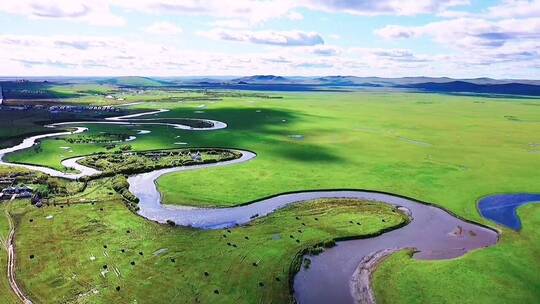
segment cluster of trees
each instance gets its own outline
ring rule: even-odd
[[[114,142],[123,141],[129,138],[129,135],[125,134],[104,133],[99,135],[82,135],[63,138],[66,142],[73,144],[84,143],[109,143]]]
[[[123,145],[119,147],[119,151],[122,151],[123,152],[132,150],[132,146],[128,144],[129,145]]]
[[[34,192],[41,192],[40,194],[42,198],[47,198],[53,195],[65,195],[69,193],[66,187],[66,182],[58,178],[55,178],[45,174],[39,174],[33,183],[38,184]]]
[[[161,122],[165,123],[180,124],[185,125],[196,128],[210,128],[214,126],[214,124],[210,121],[209,121],[202,119],[172,119],[166,120],[168,119],[162,119]],[[131,122],[135,123],[140,122],[146,122],[143,120],[131,120]]]
[[[42,198],[48,198],[50,194],[51,191],[50,190],[48,184],[41,184],[34,188],[34,194],[39,197]]]
[[[118,175],[113,178],[112,183],[112,188],[123,197],[127,207],[134,212],[139,210],[139,207],[136,205],[139,203],[139,199],[129,191],[129,183],[127,182],[127,178],[123,175]]]
[[[204,150],[206,149],[195,150],[191,149],[187,150],[159,151],[126,153],[117,152],[108,154],[102,153],[87,157],[80,162],[87,166],[93,167],[104,172],[101,176],[112,176],[119,173],[128,175],[160,169],[181,166],[188,166],[202,163],[192,159],[191,154],[199,151],[202,155],[203,163],[210,163],[235,159],[241,156],[241,154],[233,151],[225,150],[212,149]]]

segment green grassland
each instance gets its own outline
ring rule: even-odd
[[[225,121],[230,125],[228,129],[200,137],[196,134],[186,134],[185,140],[205,146],[233,146],[258,152],[258,158],[249,164],[212,170],[172,174],[158,180],[167,203],[226,206],[241,203],[280,192],[310,189],[341,188],[373,189],[398,193],[437,203],[450,208],[462,215],[479,219],[474,202],[478,197],[497,192],[539,191],[537,183],[539,172],[531,172],[530,168],[540,164],[539,152],[530,148],[530,143],[540,143],[540,107],[517,100],[504,100],[436,95],[408,94],[300,94],[286,97],[283,101],[232,104],[221,103],[215,111],[209,108],[203,116]],[[199,187],[198,179],[207,181],[207,189]],[[185,110],[179,108],[177,115],[188,115]],[[507,115],[518,117],[520,121],[508,120]],[[303,140],[294,139],[290,135],[303,135]]]
[[[227,97],[238,97],[267,98],[276,95],[271,93],[261,92],[212,91],[207,91],[202,89],[196,90],[192,90],[170,87],[160,87],[168,83],[142,77],[120,77],[101,81],[97,83],[61,84],[57,84],[50,87],[48,91],[52,96],[62,97],[61,102],[66,103],[82,104],[103,106],[106,105],[122,105],[128,103],[145,101],[158,102],[171,102],[187,104],[197,102],[208,102],[213,103],[222,100]]]
[[[282,303],[290,301],[289,282],[290,268],[297,253],[316,244],[338,237],[357,236],[376,233],[385,228],[403,224],[407,218],[386,205],[348,200],[313,201],[289,207],[244,227],[227,230],[208,231],[169,227],[153,223],[130,213],[117,199],[94,204],[73,204],[69,206],[37,209],[23,202],[18,203],[13,213],[16,220],[16,244],[18,252],[17,275],[24,289],[36,303],[76,302],[81,303],[149,303]],[[363,222],[361,226],[349,224],[350,220]]]
[[[145,101],[157,102],[172,101],[174,102],[189,103],[194,101],[207,100],[214,97],[205,96],[205,94],[198,92],[170,91],[158,91],[154,90],[137,93],[135,92],[115,89],[115,91],[111,91],[98,93],[85,93],[80,96],[73,98],[69,98],[61,101],[68,103],[94,105],[102,106],[109,105],[121,105],[129,103]],[[113,99],[105,98],[108,94],[113,95]],[[67,91],[71,91],[71,89],[67,89]]]
[[[468,219],[495,226],[479,216],[476,207],[477,198],[494,193],[539,192],[540,171],[532,169],[540,167],[540,101],[534,100],[403,93],[357,93],[295,93],[279,94],[283,99],[224,97],[222,101],[191,103],[165,102],[139,104],[136,109],[169,108],[170,112],[159,114],[163,118],[184,117],[216,119],[228,123],[228,129],[208,132],[190,132],[162,126],[145,126],[140,128],[153,131],[130,143],[135,150],[178,148],[177,142],[186,142],[185,147],[225,147],[256,151],[257,158],[247,163],[226,167],[170,174],[157,181],[166,203],[203,206],[231,206],[287,191],[342,188],[369,189],[397,193],[440,205]],[[513,278],[517,272],[525,282],[538,281],[538,276],[531,272],[531,265],[538,265],[538,249],[533,238],[526,237],[528,229],[516,234],[503,228],[500,245],[478,251],[457,260],[429,262],[429,266],[391,277],[401,293],[408,293],[407,298],[444,297],[444,291],[419,289],[402,283],[417,277],[434,284],[442,278],[439,269],[445,274],[444,285],[448,293],[459,290],[476,277],[487,290],[501,287],[499,278]],[[12,155],[11,160],[59,167],[61,159],[69,157],[59,152],[62,140],[44,140],[39,153],[28,151]],[[504,283],[519,299],[540,298],[539,288],[522,288],[522,283],[509,279]],[[104,151],[103,147],[74,143],[70,157]],[[392,266],[412,268],[421,262],[411,261],[405,255],[398,255]],[[120,130],[125,126],[91,126],[90,132]],[[485,293],[482,301],[500,302],[502,298],[496,293]],[[393,294],[377,292],[382,300],[393,301]],[[463,293],[462,301],[473,301],[473,293]],[[462,272],[459,283],[450,277],[455,272]],[[533,220],[523,224],[536,225]],[[468,281],[464,274],[471,274]],[[485,278],[488,274],[496,279]]]
[[[78,94],[82,95],[87,94],[95,94],[104,95],[113,93],[117,91],[116,87],[109,85],[87,84],[71,84],[67,85],[56,85],[51,87],[50,90],[54,92],[68,94]]]

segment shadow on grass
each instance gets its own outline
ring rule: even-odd
[[[59,92],[52,90],[54,83],[45,82],[19,81],[0,81],[0,85],[2,88],[4,98],[9,99],[46,99],[50,98],[54,99],[59,98],[67,98],[78,97],[81,95],[76,93],[63,92]]]
[[[212,147],[235,148],[250,150],[259,153],[263,153],[269,157],[275,157],[278,162],[280,158],[300,162],[337,162],[342,160],[336,150],[309,142],[296,141],[289,136],[299,133],[293,128],[299,123],[306,120],[327,119],[323,117],[315,118],[310,114],[276,109],[263,109],[259,110],[252,108],[236,108],[205,109],[204,113],[194,113],[194,109],[176,109],[151,118],[163,118],[163,122],[171,118],[189,118],[214,119],[228,123],[228,128],[222,130],[208,131],[184,131],[168,127],[157,127],[153,129],[152,133],[146,136],[147,148],[152,145],[153,148],[170,147],[171,139],[188,143],[190,147]],[[41,124],[61,121],[80,120],[90,119],[90,117],[75,117],[51,116],[50,113],[30,111],[19,114],[24,114],[23,119],[7,120],[0,122],[0,126],[4,125],[21,132],[12,131],[0,133],[0,143],[8,145],[29,134],[45,131]],[[119,126],[109,125],[93,126],[91,132],[108,131]],[[177,140],[176,134],[182,134]],[[138,142],[134,142],[135,147]],[[188,146],[179,146],[179,148]]]
[[[177,109],[167,113],[166,117],[183,117],[215,119],[229,124],[225,130],[206,132],[201,137],[198,132],[186,132],[185,139],[194,145],[205,147],[231,147],[256,151],[264,144],[266,152],[284,158],[296,161],[311,162],[337,162],[342,158],[332,149],[312,143],[292,141],[289,136],[298,132],[294,130],[295,124],[302,122],[308,117],[313,118],[310,114],[274,109],[262,108],[259,112],[252,108],[222,108],[220,109],[208,109],[199,114],[194,114],[193,110]]]
[[[315,162],[319,163],[324,162],[338,162],[343,160],[342,158],[335,154],[330,149],[324,148],[318,145],[308,144],[303,144],[301,145],[277,146],[272,150],[281,156],[295,161],[310,162]]]

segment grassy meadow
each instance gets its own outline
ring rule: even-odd
[[[213,131],[185,131],[163,126],[143,126],[137,127],[90,125],[90,132],[133,132],[137,129],[152,130],[150,134],[141,135],[129,144],[136,150],[188,147],[217,147],[246,149],[257,153],[257,158],[247,163],[219,168],[170,174],[159,179],[158,185],[167,204],[206,206],[232,206],[283,192],[317,189],[353,188],[386,191],[408,196],[442,206],[461,216],[502,230],[501,244],[474,252],[456,260],[424,262],[411,260],[406,253],[399,253],[384,263],[375,280],[378,298],[382,302],[406,301],[414,299],[448,300],[459,299],[464,302],[472,302],[478,294],[473,290],[482,289],[481,302],[524,302],[539,297],[538,276],[530,267],[538,264],[537,206],[525,206],[520,211],[524,218],[524,230],[518,233],[507,230],[481,218],[476,209],[476,201],[481,197],[496,193],[539,192],[540,168],[540,100],[404,93],[319,93],[273,93],[283,99],[268,99],[252,97],[224,97],[222,101],[144,103],[133,107],[137,109],[167,108],[172,110],[157,116],[162,118],[184,117],[216,119],[228,123],[228,129]],[[70,144],[71,154],[61,153],[64,140],[44,140],[39,150],[32,149],[9,156],[10,160],[61,168],[60,161],[64,158],[104,151],[104,147],[85,144]],[[153,250],[160,246],[192,249],[194,245],[184,245],[183,232],[162,233],[164,227],[158,227],[160,233],[152,232],[140,236],[138,243],[156,242],[162,245],[144,249]],[[47,277],[46,272],[57,268],[53,263],[39,276],[31,276],[24,263],[19,270],[32,295],[38,298],[47,298],[45,287],[54,283],[54,276]],[[133,225],[155,226],[131,215],[118,204],[105,203],[108,210],[116,210],[110,216],[116,226],[125,221]],[[72,239],[78,232],[87,237],[85,229],[64,229],[49,246],[74,246]],[[21,226],[19,233],[22,248],[29,248],[28,242],[36,242],[39,236]],[[100,233],[99,237],[119,242],[112,233]],[[513,298],[500,296],[504,290],[491,291],[505,286]],[[291,254],[279,261],[282,268],[289,265]],[[218,267],[236,267],[237,260],[224,263]],[[71,222],[84,225],[75,212]],[[109,216],[109,211],[100,215],[96,225]],[[273,289],[276,294],[283,292],[282,285]],[[210,246],[205,240],[194,246]],[[469,292],[460,292],[465,286],[472,286]],[[248,229],[254,229],[263,224],[258,222]],[[527,288],[522,282],[536,282]],[[420,288],[423,283],[434,288]],[[140,275],[135,280],[145,282]],[[285,299],[282,293],[275,299]],[[73,261],[78,267],[84,263]],[[273,252],[266,247],[263,252]],[[202,234],[193,230],[192,235]]]
[[[114,198],[94,204],[76,204],[38,209],[28,206],[27,202],[16,203],[13,213],[17,223],[16,244],[18,252],[17,275],[25,291],[37,303],[155,303],[164,301],[175,303],[285,303],[290,301],[289,283],[290,267],[299,251],[338,237],[358,236],[376,233],[383,229],[403,224],[407,218],[386,205],[348,200],[330,200],[309,202],[286,208],[244,227],[227,230],[206,231],[160,225],[131,214],[118,199]],[[349,222],[362,222],[360,226]]]

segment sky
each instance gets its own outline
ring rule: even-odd
[[[117,76],[128,75],[151,76],[233,76],[265,74],[301,76],[345,75],[390,77],[419,76],[466,78],[478,77],[540,79],[540,0],[276,0],[21,0],[0,0],[0,76]]]

